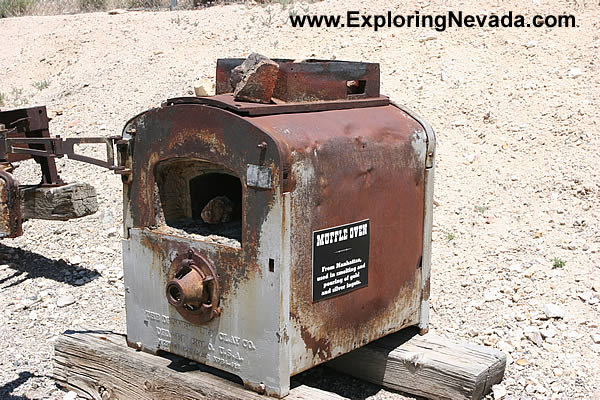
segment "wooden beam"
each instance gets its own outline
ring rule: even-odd
[[[370,344],[329,362],[328,366],[340,372],[395,390],[431,399],[480,399],[491,391],[491,386],[502,380],[506,364],[506,356],[500,351],[487,347],[466,343],[456,343],[432,334],[418,336],[414,330],[405,330],[395,334],[389,335]]]
[[[87,183],[75,183],[57,187],[20,186],[21,200],[22,219],[28,219],[61,220],[67,220],[81,217],[93,214],[98,210],[98,206],[95,188]]]
[[[120,399],[137,400],[165,400],[169,399],[188,400],[236,400],[240,399],[257,400],[273,399],[244,389],[241,385],[199,369],[187,370],[183,367],[182,358],[175,356],[164,357],[143,353],[127,347],[125,337],[111,332],[103,331],[80,331],[67,333],[60,336],[55,343],[54,377],[58,384],[66,389],[75,391],[84,398],[98,400]],[[286,400],[340,400],[344,397],[318,389],[302,385],[292,389]]]
[[[18,190],[18,184],[11,175],[5,165],[0,164],[0,238],[7,237],[13,238],[22,235],[22,221],[20,213],[20,194]]]
[[[0,238],[9,236],[11,234],[11,230],[9,224],[9,212],[10,212],[8,203],[6,197],[7,197],[6,188],[6,184],[4,180],[0,178]]]
[[[177,356],[156,356],[136,351],[126,346],[125,337],[111,332],[88,330],[64,334],[56,341],[55,348],[54,377],[60,386],[77,392],[85,398],[102,400],[123,398],[136,400],[157,399],[236,399],[263,400],[269,398],[247,390],[240,385],[211,373],[196,369],[186,370],[180,367],[189,361]],[[502,380],[506,362],[506,356],[498,350],[472,344],[456,343],[432,334],[418,336],[410,329],[388,336],[336,359],[326,364],[336,370],[391,389],[431,399],[479,399],[491,391],[491,386]],[[306,400],[343,399],[339,395],[308,386],[300,385],[292,389],[286,399],[293,400]]]

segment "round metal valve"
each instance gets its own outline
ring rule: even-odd
[[[206,259],[194,251],[190,250],[185,254],[178,255],[173,261],[169,270],[166,294],[168,302],[188,321],[195,324],[205,323],[220,315],[219,300],[219,288],[216,271]]]

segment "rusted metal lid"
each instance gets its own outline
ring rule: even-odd
[[[373,63],[310,59],[298,61],[287,59],[273,59],[279,66],[279,71],[273,97],[281,102],[294,103],[340,100],[361,100],[380,97],[380,72],[378,63]],[[232,93],[234,89],[230,80],[232,70],[243,63],[245,59],[239,58],[217,59],[216,78],[216,94]]]
[[[255,116],[281,114],[289,113],[310,112],[347,109],[386,106],[391,103],[387,96],[380,96],[373,98],[369,98],[350,100],[342,100],[320,101],[296,103],[281,103],[265,104],[239,101],[235,100],[232,94],[222,94],[220,95],[205,97],[188,97],[172,98],[167,100],[166,105],[189,104],[202,104],[225,109],[244,116]]]

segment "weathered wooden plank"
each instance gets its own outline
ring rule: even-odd
[[[101,331],[80,331],[66,333],[58,338],[55,344],[54,377],[58,384],[66,389],[75,391],[84,398],[98,400],[118,399],[137,400],[165,400],[170,399],[193,400],[235,400],[240,399],[259,400],[272,399],[244,389],[241,385],[215,375],[195,369],[186,371],[181,364],[182,358],[175,356],[166,357],[156,356],[137,351],[127,347],[125,337],[111,332]],[[295,400],[309,400],[344,399],[338,395],[302,385],[292,389],[286,399]]]
[[[54,377],[61,386],[76,391],[87,399],[236,399],[241,398],[253,400],[269,398],[246,390],[241,386],[228,380],[200,370],[184,371],[180,368],[183,359],[176,356],[164,357],[154,356],[128,348],[122,335],[100,331],[82,331],[65,334],[58,339],[55,346],[55,358]],[[384,338],[331,361],[327,365],[341,372],[402,392],[433,399],[479,399],[489,392],[492,385],[502,380],[506,362],[505,354],[486,347],[464,343],[456,343],[432,334],[421,336],[406,330]],[[287,399],[342,399],[339,395],[302,385],[292,389]]]
[[[14,179],[10,173],[6,173],[7,171],[6,165],[0,164],[0,234],[0,238],[5,237],[9,237],[13,238],[22,235],[22,222],[20,214],[20,200],[18,190],[18,183]]]
[[[10,235],[9,218],[9,210],[7,202],[6,184],[4,180],[0,178],[0,238]]]
[[[432,399],[479,399],[491,391],[491,386],[502,380],[506,364],[506,356],[500,351],[487,347],[465,343],[456,343],[432,334],[420,336],[411,330],[405,330],[381,339],[329,362],[327,365],[340,372],[395,390]]]
[[[98,210],[98,206],[95,188],[87,183],[74,183],[58,187],[21,186],[20,189],[22,201],[21,206],[23,219],[66,220],[77,218],[93,214]]]

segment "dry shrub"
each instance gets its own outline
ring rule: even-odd
[[[127,0],[126,2],[127,8],[157,8],[161,7],[163,2],[160,0]]]
[[[0,18],[4,18],[14,16],[18,16],[26,14],[36,2],[36,0],[0,0]]]
[[[106,0],[78,0],[79,8],[83,11],[89,11],[102,10],[106,9]]]

